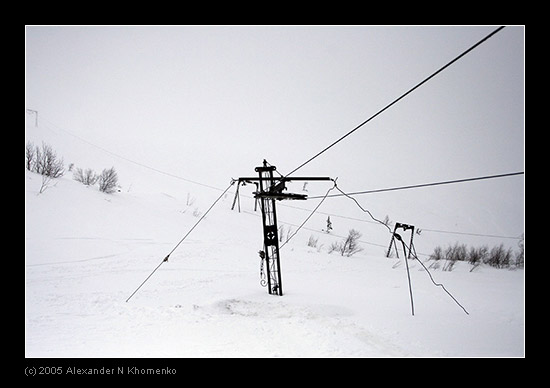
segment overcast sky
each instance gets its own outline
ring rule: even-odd
[[[41,118],[118,154],[168,172],[217,187],[226,188],[229,178],[254,174],[254,168],[265,158],[284,173],[292,170],[497,28],[493,26],[460,27],[280,26],[195,26],[189,27],[26,27],[26,108],[38,110]],[[343,189],[355,191],[519,171],[524,171],[524,27],[506,27],[466,56],[295,174],[338,176]],[[503,204],[493,212],[506,214],[505,222],[512,224],[505,232],[518,234],[523,231],[523,177],[468,188],[466,202],[478,198]]]

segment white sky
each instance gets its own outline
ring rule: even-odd
[[[26,27],[26,108],[38,110],[40,117],[93,143],[131,159],[174,174],[224,189],[230,177],[254,175],[254,168],[265,158],[284,173],[292,170],[494,30],[496,26],[463,27],[273,26],[185,27]],[[524,171],[524,27],[507,27],[460,60],[294,175],[338,176],[341,187],[348,192],[519,171]],[[524,178],[515,177],[473,184],[443,192],[458,212],[490,205],[492,214],[502,214],[499,230],[485,230],[517,235],[524,231]],[[431,200],[439,202],[436,190],[408,196],[418,207],[428,208]]]

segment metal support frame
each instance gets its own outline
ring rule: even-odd
[[[402,228],[404,231],[411,230],[411,234],[410,243],[408,249],[408,255],[404,249],[404,254],[406,255],[406,259],[410,259],[411,253],[412,248],[413,250],[413,238],[415,229],[414,225],[403,224],[401,223],[396,223],[392,235],[386,257],[390,256],[392,245],[394,245],[397,256],[399,258],[397,243],[395,242],[395,238],[402,242],[402,237],[396,233],[397,229]]]
[[[405,264],[406,266],[411,306],[411,312],[414,317],[414,303],[412,289],[408,260],[410,259],[412,250],[414,249],[413,240],[414,233],[415,227],[412,225],[404,224],[400,223],[396,223],[394,229],[387,254],[387,257],[389,257],[391,252],[392,244],[395,246],[395,250],[398,258],[399,257],[398,252],[397,244],[395,239],[399,240],[402,244]],[[406,249],[406,245],[403,240],[401,236],[397,233],[397,229],[401,229],[400,228],[404,231],[411,230],[411,234],[410,243],[408,249],[408,255]],[[414,254],[416,258],[416,250]]]
[[[256,203],[259,201],[262,214],[264,245],[264,251],[259,253],[266,265],[268,294],[283,296],[281,268],[280,264],[279,245],[276,205],[276,200],[304,200],[308,198],[306,194],[282,193],[286,189],[285,183],[291,181],[330,181],[331,177],[274,177],[273,173],[277,168],[264,160],[263,165],[255,168],[259,177],[242,177],[238,179],[238,186],[247,183],[253,183],[257,185],[254,195]],[[240,202],[238,199],[239,192],[237,188],[232,208],[233,209],[238,200],[240,209]]]
[[[275,199],[264,195],[274,184],[273,172],[276,168],[273,166],[268,166],[264,160],[264,167],[255,167],[255,171],[259,173],[259,184],[257,193],[255,197],[260,199],[260,206],[262,213],[264,244],[264,248],[267,276],[267,285],[269,294],[283,295],[281,271],[280,264],[278,231]]]

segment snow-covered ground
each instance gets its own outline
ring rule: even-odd
[[[271,296],[259,283],[261,236],[261,219],[248,198],[242,198],[242,212],[232,211],[233,191],[227,194],[130,301],[125,301],[198,219],[221,192],[168,177],[120,160],[108,159],[102,151],[73,139],[61,142],[62,133],[44,135],[29,127],[27,137],[38,145],[43,136],[67,163],[75,162],[76,167],[92,167],[98,171],[113,164],[124,182],[119,193],[105,194],[72,180],[72,172],[56,180],[40,195],[41,176],[25,170],[25,335],[25,353],[27,357],[317,357],[524,356],[524,271],[481,267],[472,272],[466,263],[458,263],[452,272],[432,270],[435,280],[442,283],[468,311],[467,316],[442,289],[433,285],[427,274],[417,262],[409,262],[416,315],[411,314],[406,268],[402,259],[385,259],[382,247],[370,247],[350,258],[327,253],[328,245],[339,238],[320,231],[325,214],[290,241],[281,252],[282,281],[285,296]],[[308,215],[303,211],[281,206],[281,223],[297,225]],[[318,248],[307,247],[309,235],[319,237]],[[348,224],[339,233],[347,234]],[[369,218],[360,212],[356,218]]]

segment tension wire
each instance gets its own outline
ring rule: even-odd
[[[164,262],[167,262],[170,256],[179,246],[191,233],[198,225],[207,215],[218,202],[226,193],[236,181],[232,179],[230,184],[216,200],[212,204],[208,209],[183,237],[166,256],[159,264],[140,285],[136,289],[128,298],[126,301],[127,303],[134,295],[149,279],[160,267]]]

